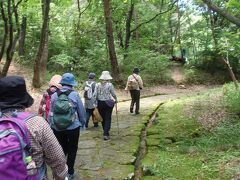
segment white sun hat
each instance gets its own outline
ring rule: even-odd
[[[113,79],[110,74],[109,71],[103,71],[99,79],[102,80],[109,80]]]

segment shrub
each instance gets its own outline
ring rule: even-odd
[[[240,115],[240,90],[235,88],[234,84],[232,83],[228,84],[227,84],[223,86],[223,92],[224,96],[223,100],[226,107],[228,111],[235,114]]]

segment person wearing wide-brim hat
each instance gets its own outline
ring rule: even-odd
[[[0,117],[3,120],[6,118],[17,118],[24,115],[28,117],[25,120],[25,124],[27,128],[32,152],[32,159],[35,163],[37,168],[37,174],[39,179],[48,179],[46,171],[46,164],[51,168],[55,179],[64,179],[67,175],[67,167],[65,157],[62,149],[51,129],[49,125],[43,117],[31,114],[32,113],[26,112],[24,113],[25,109],[31,107],[34,101],[33,99],[27,91],[25,81],[23,77],[17,76],[9,76],[0,79]],[[16,164],[13,157],[13,162],[4,161],[0,162],[2,167],[8,167],[8,169],[4,168],[0,168],[0,172],[2,179],[11,179],[11,177],[7,178],[5,177],[13,174],[13,173],[18,174],[18,169],[16,169]],[[6,121],[1,121],[0,124],[0,130],[4,130]],[[10,142],[11,138],[4,141],[9,140],[7,143],[9,147],[16,142]],[[6,171],[13,172],[11,173],[2,173],[2,169],[4,172]],[[11,165],[9,163],[15,163],[15,164]],[[18,136],[21,136],[20,132]],[[0,151],[4,149],[0,148]],[[11,154],[11,151],[7,152]],[[5,162],[8,165],[4,165]],[[14,138],[11,139],[14,141]],[[11,127],[14,128],[14,126]]]
[[[50,119],[50,123],[55,135],[63,149],[64,152],[67,157],[68,173],[68,178],[71,179],[74,177],[74,172],[75,174],[74,167],[75,161],[78,148],[79,135],[80,131],[80,126],[82,130],[83,129],[85,128],[86,117],[85,116],[85,110],[79,94],[78,92],[73,89],[73,87],[77,86],[77,83],[73,74],[71,73],[65,73],[64,75],[63,73],[60,83],[63,87],[58,91],[52,95],[51,100]],[[53,121],[54,115],[54,108],[58,98],[60,97],[60,94],[65,94],[65,92],[72,105],[74,113],[75,113],[74,119],[72,119],[71,118],[72,122],[68,127],[64,129],[60,129],[55,125]]]
[[[128,91],[130,91],[131,99],[130,109],[130,113],[133,113],[134,109],[134,104],[135,106],[135,113],[136,115],[139,114],[140,102],[140,91],[143,87],[143,82],[141,76],[139,75],[140,69],[137,67],[136,66],[133,70],[133,73],[129,76],[127,81],[125,90]]]
[[[117,96],[116,96],[113,84],[109,82],[109,81],[113,79],[109,72],[110,71],[103,71],[100,77],[98,78],[102,81],[99,83],[97,83],[95,92],[95,96],[97,100],[98,108],[99,112],[103,119],[102,123],[103,131],[103,138],[104,140],[108,140],[110,139],[110,135],[109,132],[111,127],[112,113],[114,105],[117,101]]]
[[[43,95],[41,100],[40,103],[39,107],[38,112],[39,115],[44,117],[47,121],[48,120],[48,116],[50,108],[51,99],[51,95],[53,94],[63,86],[60,83],[60,82],[62,78],[62,77],[63,76],[55,74],[57,75],[52,76],[51,80],[49,82],[49,87]]]

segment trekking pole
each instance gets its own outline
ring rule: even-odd
[[[120,135],[119,130],[119,124],[118,117],[118,113],[117,102],[115,105],[116,115],[117,121],[118,135],[119,138],[119,133]]]

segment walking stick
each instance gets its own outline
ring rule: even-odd
[[[117,122],[118,133],[118,137],[119,137],[119,133],[120,135],[119,130],[119,126],[118,115],[117,102],[115,105],[116,114]]]

